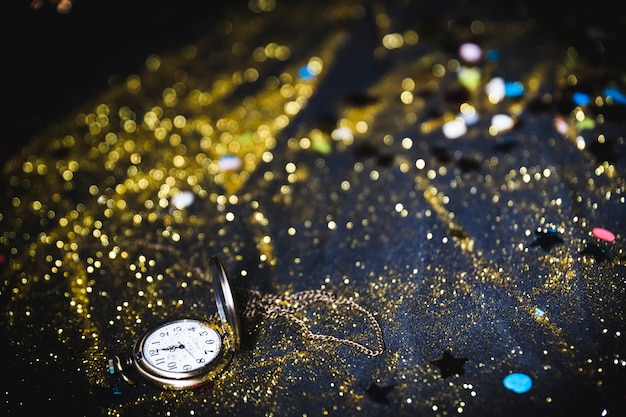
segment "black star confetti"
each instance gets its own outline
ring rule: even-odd
[[[468,238],[468,234],[462,229],[458,227],[451,227],[448,231],[449,234],[453,237],[457,239],[462,240]]]
[[[514,137],[510,135],[505,135],[507,136],[501,136],[496,139],[494,143],[494,148],[501,151],[508,152],[513,148],[518,145],[518,142],[515,137]]]
[[[441,359],[431,361],[431,364],[435,365],[440,369],[442,378],[446,378],[452,376],[459,376],[465,373],[463,366],[468,360],[467,358],[455,358],[452,354],[450,350],[445,350]]]
[[[376,158],[376,162],[379,166],[384,167],[390,166],[393,162],[394,156],[390,154],[380,152],[378,148],[371,144],[367,143],[362,143],[354,147],[354,152],[356,156],[363,159],[372,158]]]
[[[606,248],[604,248],[592,243],[587,243],[584,248],[580,253],[583,254],[588,254],[594,257],[595,261],[604,261],[610,258],[607,252]]]
[[[458,159],[457,164],[460,168],[463,173],[468,173],[466,172],[474,171],[480,169],[480,161],[477,160],[470,157],[462,156],[462,157]]]
[[[366,93],[354,92],[347,94],[344,100],[345,103],[354,107],[360,108],[365,107],[377,103],[380,99],[376,96],[370,95]]]
[[[612,141],[608,140],[603,136],[601,136],[592,141],[588,144],[586,146],[590,153],[594,155],[594,156],[598,162],[603,162],[605,161],[614,164],[621,155],[614,149]]]
[[[545,251],[548,252],[554,245],[563,243],[563,239],[559,236],[556,227],[552,226],[547,227],[542,229],[538,229],[535,233],[535,240],[531,244],[532,247],[539,246]]]
[[[440,146],[434,146],[431,152],[435,159],[444,164],[450,162],[453,160],[453,155],[445,148]]]
[[[366,390],[366,394],[373,400],[377,402],[385,404],[389,404],[389,401],[387,397],[388,393],[392,391],[395,386],[394,384],[389,385],[385,386],[381,386],[375,383],[371,383]]]

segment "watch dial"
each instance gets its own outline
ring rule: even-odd
[[[221,337],[216,330],[201,321],[192,319],[183,319],[175,321],[168,322],[156,328],[146,336],[143,344],[142,353],[145,360],[152,366],[162,371],[183,373],[193,371],[206,365],[213,361],[219,353],[221,346]]]

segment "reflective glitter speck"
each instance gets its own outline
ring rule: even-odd
[[[171,205],[177,209],[181,209],[189,207],[194,201],[195,197],[192,191],[182,191],[171,198]]]

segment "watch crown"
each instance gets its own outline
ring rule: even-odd
[[[128,357],[121,358],[121,357],[117,355],[107,360],[107,372],[110,374],[119,373],[126,382],[130,384],[135,384],[134,380],[130,378],[128,374],[128,370],[134,369],[132,359]]]

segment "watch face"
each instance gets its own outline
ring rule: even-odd
[[[146,367],[154,371],[159,375],[175,378],[189,375],[212,363],[220,352],[222,345],[222,339],[217,330],[202,321],[194,319],[181,319],[164,323],[149,331],[140,342],[137,353],[145,363]]]

